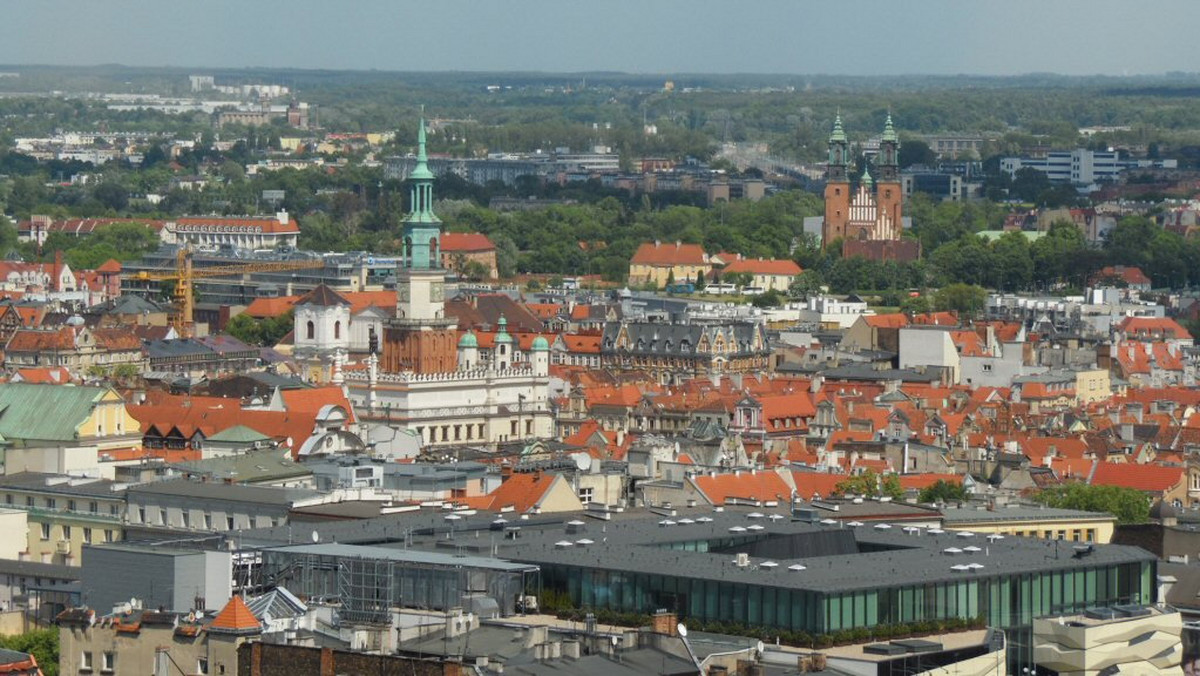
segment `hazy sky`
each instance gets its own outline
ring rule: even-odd
[[[1015,74],[1033,72],[1118,75],[1200,70],[1193,34],[1200,17],[1200,2],[1189,0],[846,0],[443,0],[190,0],[17,0],[4,3],[5,17],[0,23],[0,64],[111,64],[198,67],[274,67],[403,70],[516,70],[561,71],[816,73],[858,75],[910,73]]]

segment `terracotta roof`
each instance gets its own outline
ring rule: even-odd
[[[657,265],[664,266],[687,265],[703,265],[707,263],[707,258],[702,247],[697,244],[667,243],[656,242],[641,244],[631,259],[631,265]]]
[[[1170,318],[1144,317],[1126,317],[1116,326],[1117,330],[1126,333],[1129,338],[1155,338],[1166,339],[1171,338],[1185,340],[1193,338],[1190,333],[1175,320]]]
[[[740,472],[711,475],[702,475],[694,478],[696,486],[713,505],[724,505],[729,498],[738,498],[765,501],[786,501],[790,499],[792,489],[780,475],[773,471],[738,471]]]
[[[1102,279],[1108,277],[1114,277],[1119,278],[1126,283],[1130,285],[1143,285],[1150,286],[1151,280],[1140,268],[1132,266],[1105,266],[1092,279]]]
[[[957,326],[959,324],[957,316],[951,312],[933,312],[931,313],[917,314],[913,316],[912,322],[915,325]]]
[[[5,348],[7,352],[25,352],[59,350],[66,351],[75,350],[75,333],[71,327],[63,327],[56,330],[22,329],[15,331]]]
[[[261,624],[239,595],[234,595],[208,626],[209,631],[232,633],[256,633],[261,631]]]
[[[243,313],[254,318],[271,318],[280,316],[292,309],[296,302],[301,297],[297,296],[282,296],[284,297],[266,298],[257,298],[250,303],[246,308]]]
[[[488,495],[466,499],[468,506],[477,509],[496,511],[510,508],[517,513],[527,513],[539,504],[560,475],[551,473],[535,472],[533,473],[514,473]]]
[[[1090,481],[1094,485],[1109,485],[1126,487],[1146,492],[1162,493],[1176,487],[1183,479],[1184,467],[1169,467],[1150,464],[1137,464],[1102,462],[1097,464]]]
[[[97,272],[102,273],[119,273],[123,270],[121,264],[117,260],[110,258],[94,270]]]
[[[440,240],[440,244],[442,252],[482,252],[495,250],[495,246],[485,234],[479,233],[462,233],[442,232]]]
[[[901,328],[909,325],[909,320],[906,314],[900,313],[889,313],[891,314],[869,315],[865,315],[861,318],[870,326],[876,328]]]
[[[961,485],[963,481],[962,475],[939,473],[920,473],[918,474],[905,474],[899,476],[900,485],[905,490],[922,490],[935,484],[940,481],[957,485]]]
[[[746,273],[764,275],[777,275],[796,276],[801,274],[802,270],[794,261],[786,259],[741,259],[729,263],[724,269],[724,273]]]
[[[820,472],[793,471],[792,476],[796,491],[797,497],[807,500],[812,499],[816,494],[826,499],[836,493],[836,486],[849,478],[844,474],[836,474]]]

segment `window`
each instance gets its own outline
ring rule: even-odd
[[[204,530],[212,530],[212,515],[209,513],[205,513],[203,516]]]
[[[77,506],[76,501],[72,499],[73,500],[68,500],[67,507],[68,511],[75,511]]]
[[[47,509],[56,509],[56,500],[53,498],[45,498],[45,505]]]
[[[186,509],[182,513],[182,525],[184,529],[190,528],[190,514]]]
[[[91,671],[93,668],[93,655],[91,651],[83,651],[81,655],[80,664],[80,671]]]
[[[109,530],[104,530],[104,542],[113,542],[113,531]]]
[[[9,505],[13,504],[13,496],[10,494],[6,494],[5,497],[5,503]]]
[[[587,487],[579,489],[579,498],[581,502],[585,503],[592,502],[594,495],[594,489],[591,487]]]
[[[49,523],[40,523],[41,529],[41,539],[45,541],[50,539],[50,535],[51,527]]]
[[[207,675],[209,673],[208,660],[207,658],[202,657],[197,659],[197,666],[196,668],[197,674],[203,675]]]
[[[315,327],[314,322],[310,320],[306,324],[306,339],[310,340],[314,339],[315,333]]]
[[[98,503],[95,501],[91,501],[89,504],[89,512],[93,514],[98,513]]]
[[[67,525],[63,525],[61,528],[63,538],[69,540],[72,534],[72,530],[71,526]]]
[[[34,498],[31,496],[27,496],[25,499],[25,503],[27,507],[33,507],[34,505]]]
[[[109,651],[105,651],[102,656],[102,672],[111,672],[115,670],[115,653]]]
[[[162,525],[168,525],[169,521],[168,517],[168,513],[166,509],[159,509],[159,523]]]
[[[233,516],[229,516],[227,519],[227,530],[231,531],[235,529],[235,520]]]
[[[334,330],[334,339],[340,339],[340,333],[341,325],[340,321],[335,321]]]
[[[147,523],[146,515],[146,511],[144,507],[138,507],[138,523]]]
[[[92,541],[92,528],[83,528],[83,542],[89,545]]]

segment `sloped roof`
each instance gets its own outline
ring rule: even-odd
[[[300,297],[295,303],[297,306],[306,305],[310,305],[320,307],[328,307],[340,305],[351,306],[350,302],[325,284],[320,284],[310,292]]]
[[[559,474],[536,472],[534,473],[514,473],[488,495],[468,499],[469,506],[478,509],[497,511],[510,508],[517,513],[527,513],[540,504],[547,493],[558,480],[564,480]]]
[[[95,406],[110,390],[106,388],[62,385],[19,383],[0,384],[0,434],[7,440],[73,441],[77,439],[77,429],[91,414]]]
[[[220,633],[243,634],[261,633],[261,627],[259,620],[258,620],[239,595],[234,595],[208,626],[208,631]]]
[[[289,218],[286,223],[281,223],[278,218],[235,218],[215,216],[205,216],[203,217],[185,217],[175,219],[175,223],[183,230],[193,229],[197,226],[210,226],[215,225],[219,226],[243,228],[261,228],[264,233],[300,233],[298,222],[293,218]]]
[[[697,244],[667,243],[654,242],[641,244],[632,258],[631,264],[638,265],[664,265],[668,266],[683,265],[703,265],[707,262],[707,258],[702,247]]]
[[[909,325],[909,320],[906,314],[900,313],[891,313],[889,314],[863,315],[862,320],[866,322],[869,326],[876,328],[901,328]]]
[[[249,443],[270,439],[267,436],[251,428],[244,425],[235,425],[213,435],[208,437],[208,441],[232,443]]]
[[[1107,485],[1127,487],[1146,492],[1161,493],[1177,486],[1182,479],[1184,467],[1170,467],[1148,464],[1099,462],[1093,472],[1090,483],[1094,485]]]
[[[694,480],[697,487],[713,505],[724,505],[729,498],[753,499],[762,501],[789,500],[792,489],[780,475],[773,471],[740,471],[735,473],[696,476]]]
[[[724,268],[724,273],[746,273],[762,275],[772,275],[795,276],[800,275],[802,270],[794,261],[786,259],[740,259],[730,263]]]
[[[268,318],[280,316],[291,310],[300,297],[298,296],[281,296],[283,297],[265,298],[257,298],[248,305],[244,311],[248,316],[256,318]]]
[[[443,252],[481,252],[494,250],[495,246],[485,234],[479,233],[465,233],[443,232],[440,239],[441,248]]]

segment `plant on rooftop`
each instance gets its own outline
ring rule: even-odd
[[[1070,509],[1113,514],[1116,518],[1119,525],[1144,523],[1149,520],[1150,502],[1144,493],[1135,489],[1118,486],[1073,483],[1041,490],[1031,496],[1033,500],[1050,507]]]

